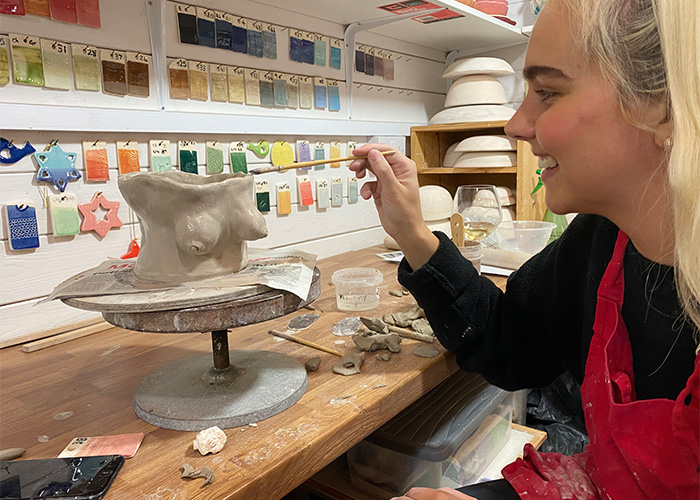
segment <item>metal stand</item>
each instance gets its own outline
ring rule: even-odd
[[[308,385],[306,371],[301,363],[289,356],[273,352],[257,350],[229,350],[229,328],[257,323],[293,312],[316,299],[320,293],[320,273],[316,268],[309,295],[305,301],[288,292],[252,287],[249,295],[237,291],[235,299],[196,307],[163,309],[176,303],[165,296],[160,301],[149,295],[147,303],[134,303],[135,296],[125,297],[121,303],[113,296],[81,298],[63,299],[66,304],[84,309],[101,310],[106,321],[123,328],[147,332],[178,333],[211,331],[213,358],[208,354],[176,361],[154,371],[141,381],[134,391],[134,410],[139,417],[151,424],[172,430],[197,431],[216,425],[221,428],[242,426],[268,418],[288,408],[302,397]]]

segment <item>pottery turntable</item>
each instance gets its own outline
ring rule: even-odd
[[[151,373],[135,388],[133,405],[136,414],[148,423],[168,429],[193,431],[215,426],[231,428],[262,420],[283,411],[301,398],[307,387],[306,369],[296,359],[279,353],[257,350],[229,350],[227,330],[264,321],[290,313],[312,302],[320,295],[320,272],[315,268],[307,297],[303,299],[287,291],[276,290],[260,285],[239,287],[193,288],[176,286],[183,283],[236,272],[248,264],[246,241],[267,237],[266,221],[255,206],[252,176],[240,173],[203,176],[172,170],[163,172],[136,172],[119,176],[119,188],[130,207],[136,212],[141,226],[143,243],[133,271],[136,278],[173,285],[165,290],[115,295],[63,298],[64,303],[77,308],[100,312],[106,321],[121,328],[144,332],[171,333],[211,332],[214,366],[208,354],[174,362]]]
[[[166,333],[211,332],[213,359],[209,354],[192,357],[171,363],[151,373],[135,388],[133,406],[136,414],[150,424],[173,430],[198,431],[215,425],[224,428],[237,427],[262,420],[287,409],[302,397],[307,387],[307,377],[305,367],[294,358],[280,353],[258,350],[229,350],[228,330],[289,314],[315,300],[320,294],[320,273],[316,267],[308,297],[303,300],[291,293],[262,286],[239,287],[224,291],[210,289],[182,292],[176,289],[161,292],[66,298],[62,302],[77,308],[101,312],[106,321],[121,328],[143,332]]]

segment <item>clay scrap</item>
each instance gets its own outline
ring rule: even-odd
[[[299,316],[292,319],[287,323],[287,329],[297,331],[301,331],[306,329],[313,325],[321,316],[317,314],[306,314]]]
[[[189,464],[185,463],[182,465],[183,471],[180,478],[187,479],[192,479],[201,477],[205,479],[204,484],[203,482],[202,487],[212,483],[214,481],[215,477],[212,469],[205,467],[200,470],[196,470]]]
[[[390,360],[391,358],[390,354],[385,352],[383,353],[379,353],[375,355],[375,358],[379,361],[383,361],[385,362]]]
[[[333,372],[341,375],[348,376],[360,373],[360,369],[365,359],[365,355],[364,351],[359,353],[354,353],[343,355],[339,363],[333,365],[332,370]]]
[[[389,350],[390,352],[397,353],[401,351],[401,337],[395,333],[377,333],[373,331],[366,331],[353,335],[353,340],[356,346],[362,350],[370,352],[381,350]]]
[[[199,432],[193,442],[193,446],[194,450],[199,451],[201,455],[205,455],[209,453],[217,453],[223,449],[227,439],[226,435],[218,426],[214,426]]]
[[[319,356],[315,356],[306,361],[304,365],[306,370],[310,372],[314,372],[318,370],[319,367],[321,362],[321,358]]]
[[[420,318],[424,318],[425,314],[422,308],[415,306],[410,311],[395,313],[391,313],[383,315],[382,320],[387,324],[405,328],[411,326],[411,322]]]
[[[427,322],[417,322],[418,318],[409,321],[407,325],[411,326],[412,322],[416,321],[417,331],[410,329],[401,327],[385,322],[385,320],[378,318],[373,318],[361,317],[362,324],[372,331],[378,333],[395,333],[402,337],[430,343],[434,342],[434,336],[432,330]],[[395,313],[382,316],[384,317],[399,315],[409,313]]]
[[[440,350],[431,345],[422,344],[415,347],[412,351],[414,355],[422,357],[431,358],[436,356],[440,354]]]

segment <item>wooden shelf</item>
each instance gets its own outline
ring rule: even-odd
[[[459,168],[437,167],[428,167],[430,168],[419,169],[418,174],[436,174],[440,175],[447,174],[511,174],[517,173],[517,167],[495,167],[473,168]]]
[[[520,220],[542,220],[545,210],[543,189],[534,195],[530,194],[537,184],[537,159],[532,153],[528,143],[519,141],[517,148],[517,166],[498,168],[454,168],[434,167],[442,164],[447,150],[451,145],[468,137],[478,135],[503,134],[507,121],[494,121],[417,126],[411,128],[411,158],[417,164],[420,185],[438,184],[449,190],[453,195],[459,185],[483,183],[507,186],[516,192],[516,218]]]

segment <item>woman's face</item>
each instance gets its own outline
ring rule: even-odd
[[[622,209],[628,211],[645,188],[663,160],[662,151],[655,142],[654,134],[641,130],[627,121],[621,111],[613,85],[606,80],[597,66],[589,62],[574,42],[576,27],[572,27],[565,9],[558,0],[550,0],[541,13],[532,34],[525,61],[524,75],[529,85],[527,95],[518,111],[506,126],[506,133],[511,137],[529,142],[535,155],[540,158],[541,177],[546,187],[546,205],[556,213],[582,212],[600,214],[615,220]],[[641,120],[648,121],[648,116],[640,116]]]

